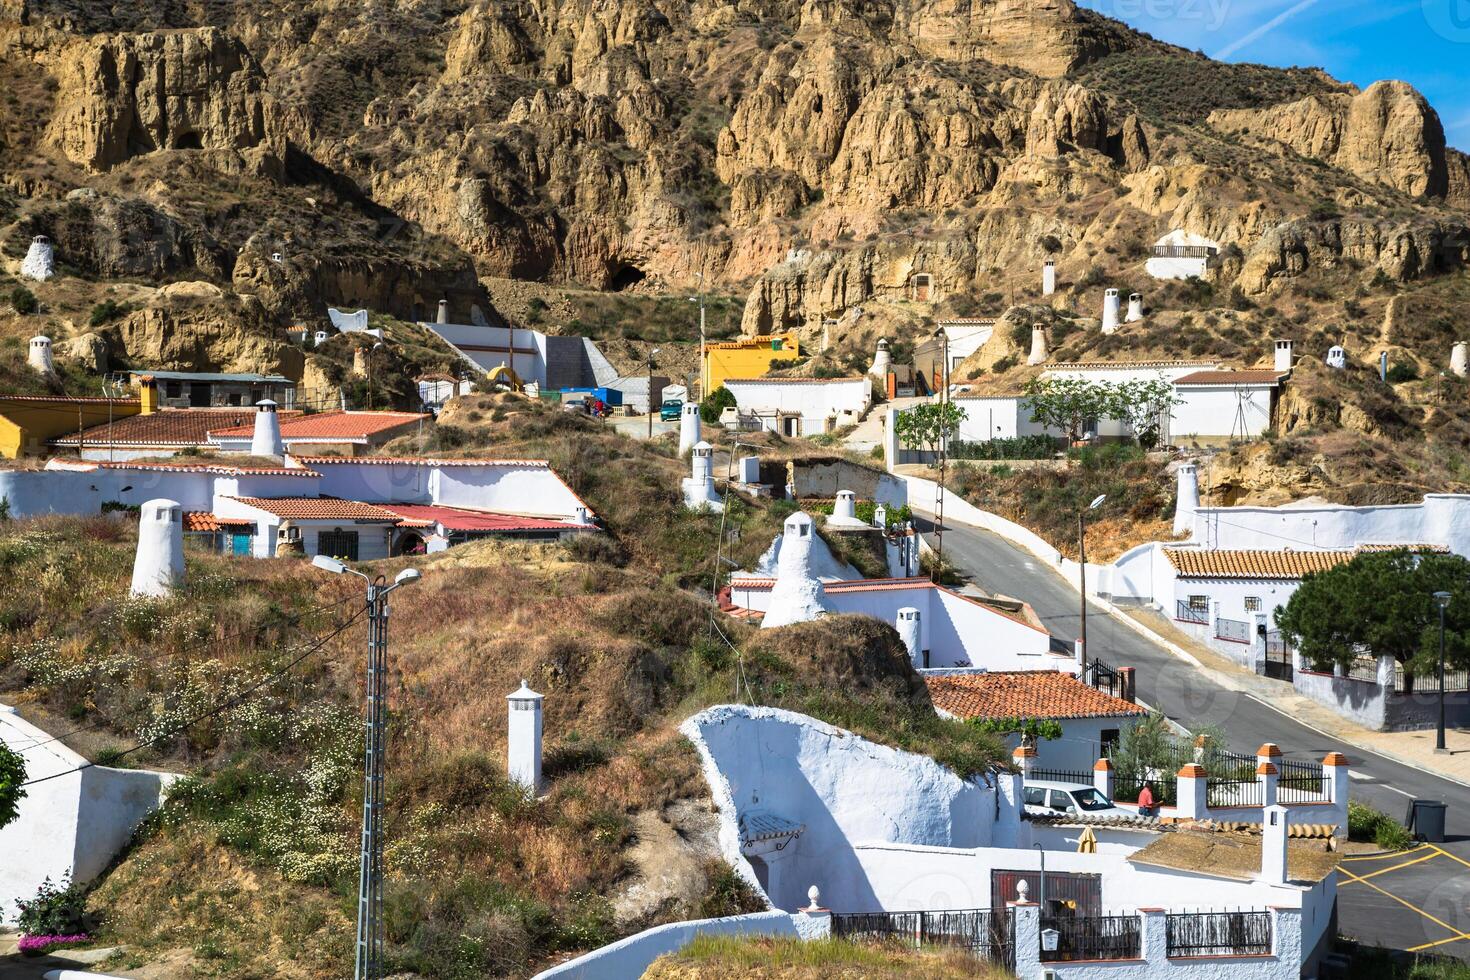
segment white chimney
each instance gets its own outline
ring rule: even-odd
[[[723,502],[716,488],[713,478],[713,448],[708,442],[700,441],[691,449],[691,477],[682,482],[686,506],[696,510],[716,509],[723,506]]]
[[[833,515],[834,521],[851,523],[856,521],[855,508],[855,493],[849,490],[840,490],[835,496]]]
[[[20,269],[20,277],[44,282],[55,275],[53,246],[45,236],[35,236],[32,241]]]
[[[530,689],[526,681],[522,679],[520,688],[507,696],[508,715],[507,769],[510,780],[518,784],[534,795],[539,795],[542,783],[543,696]]]
[[[760,461],[758,456],[748,456],[740,459],[738,463],[738,468],[741,482],[748,485],[754,485],[760,483]]]
[[[1341,370],[1346,368],[1346,354],[1344,348],[1336,345],[1329,349],[1326,358],[1326,365],[1331,368]],[[1463,344],[1455,346],[1461,348],[1465,347]],[[1463,375],[1463,365],[1462,369],[1459,373]],[[1454,362],[1452,356],[1452,370]]]
[[[1450,367],[1452,373],[1459,377],[1466,377],[1470,369],[1470,344],[1463,341],[1454,343],[1452,349]]]
[[[1176,510],[1173,526],[1173,530],[1176,535],[1184,533],[1192,529],[1196,512],[1199,506],[1198,477],[1197,465],[1191,463],[1186,463],[1179,466],[1177,473],[1177,487]]]
[[[1288,860],[1288,811],[1284,806],[1275,805],[1263,807],[1261,880],[1268,884],[1284,885],[1289,879]]]
[[[436,321],[439,324],[448,324],[448,305],[447,300],[441,299],[438,303]]]
[[[1274,357],[1274,370],[1278,372],[1289,372],[1292,368],[1293,340],[1276,340],[1275,344]]]
[[[896,629],[908,652],[912,665],[916,668],[927,666],[923,661],[920,612],[917,608],[905,607],[897,611]]]
[[[52,357],[52,344],[49,337],[38,335],[30,339],[28,353],[28,363],[31,368],[47,377],[55,374]]]
[[[799,511],[786,519],[779,556],[776,580],[771,592],[769,608],[762,621],[762,628],[770,628],[808,621],[823,615],[826,610],[823,584],[811,572],[810,557],[815,531],[811,516]]]
[[[264,399],[256,403],[258,411],[255,417],[251,448],[251,455],[265,457],[282,457],[284,451],[276,402],[269,399]]]
[[[1111,288],[1105,291],[1101,330],[1104,334],[1114,333],[1118,329],[1119,323],[1120,295],[1119,289]]]
[[[317,330],[314,334],[314,346],[319,346],[328,340],[329,336],[328,331],[322,330]]]
[[[700,407],[697,402],[685,401],[681,411],[680,423],[679,450],[680,455],[693,449],[696,443],[700,441],[701,431]]]
[[[877,378],[881,381],[885,380],[891,368],[891,357],[887,338],[879,338],[874,359],[867,373]]]
[[[1048,356],[1047,343],[1045,329],[1042,324],[1035,324],[1032,329],[1030,353],[1027,360],[1027,365],[1034,366],[1043,364]]]
[[[1125,322],[1134,322],[1142,320],[1144,315],[1143,310],[1143,306],[1141,294],[1137,293],[1132,293],[1129,298],[1128,307]]]
[[[1049,296],[1055,294],[1056,284],[1056,274],[1055,261],[1049,258],[1045,260],[1042,273],[1042,296]]]
[[[165,596],[184,581],[182,510],[179,502],[161,498],[147,501],[141,505],[135,561],[130,591],[132,595]]]
[[[887,511],[885,506],[880,503],[875,506],[873,522],[874,526],[880,529],[886,530],[887,526]]]

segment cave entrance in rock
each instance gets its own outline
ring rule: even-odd
[[[174,146],[175,149],[186,150],[191,149],[195,150],[202,149],[202,140],[199,132],[186,132],[176,136]]]
[[[633,265],[623,265],[616,269],[609,280],[609,288],[614,291],[624,291],[636,285],[645,279],[645,272]]]

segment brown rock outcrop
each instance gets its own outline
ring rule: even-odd
[[[1420,93],[1404,82],[1382,81],[1353,97],[1346,94],[1320,95],[1265,109],[1218,110],[1210,114],[1208,122],[1221,132],[1248,133],[1282,142],[1302,155],[1326,162],[1369,180],[1380,182],[1412,195],[1445,198],[1450,190],[1444,131],[1437,114]]]
[[[60,83],[56,113],[47,129],[46,139],[73,161],[96,171],[107,170],[132,157],[160,150],[220,150],[219,162],[228,169],[268,172],[279,170],[283,149],[275,132],[274,104],[258,66],[240,43],[215,27],[193,30],[97,36],[78,41],[64,52],[55,71]]]
[[[1298,220],[1281,224],[1265,232],[1247,255],[1238,282],[1243,290],[1254,295],[1267,291],[1276,279],[1298,277],[1314,266],[1333,268],[1345,260],[1370,268],[1376,268],[1398,283],[1417,279],[1439,268],[1470,262],[1470,227],[1439,222],[1399,223],[1346,218],[1326,221]]]

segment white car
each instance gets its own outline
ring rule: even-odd
[[[1054,781],[1025,781],[1023,789],[1023,801],[1026,812],[1038,816],[1067,816],[1112,817],[1137,816],[1134,812],[1116,806],[1110,799],[1095,788],[1086,784]]]

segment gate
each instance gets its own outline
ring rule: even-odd
[[[1266,654],[1264,668],[1265,676],[1289,682],[1293,681],[1294,673],[1292,648],[1278,629],[1266,632]]]
[[[359,533],[355,531],[323,531],[319,533],[317,553],[344,560],[354,562],[358,560]]]

